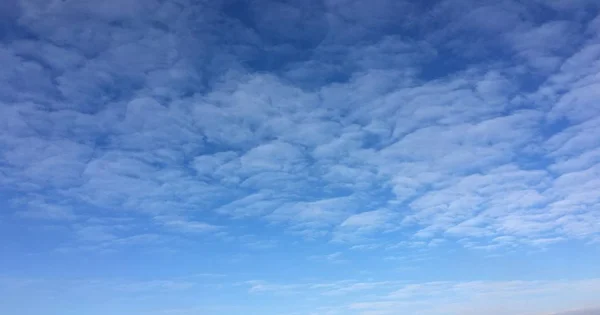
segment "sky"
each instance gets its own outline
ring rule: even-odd
[[[14,315],[488,315],[600,315],[600,22],[600,3],[596,0],[368,0],[1,0],[0,5],[0,313]]]

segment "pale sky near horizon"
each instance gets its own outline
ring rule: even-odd
[[[594,0],[295,0],[0,0],[0,314],[13,315],[529,315],[600,315],[600,58],[600,1]]]

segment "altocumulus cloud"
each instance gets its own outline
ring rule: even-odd
[[[5,241],[6,271],[1,289],[36,287],[35,294],[59,314],[61,309],[43,289],[69,286],[43,276],[54,272],[69,277],[68,266],[100,254],[108,270],[133,253],[153,257],[148,270],[179,270],[229,274],[207,284],[169,272],[159,278],[113,274],[118,280],[94,280],[100,273],[83,273],[89,280],[75,283],[92,293],[92,304],[123,289],[133,301],[176,289],[178,296],[135,309],[120,300],[113,313],[223,314],[527,314],[593,307],[591,292],[598,289],[597,272],[569,273],[550,263],[581,252],[596,253],[600,235],[600,7],[595,0],[505,1],[446,0],[425,2],[380,0],[237,1],[146,0],[60,1],[7,0],[0,6],[0,235]],[[445,258],[472,264],[493,264],[487,258],[515,254],[501,262],[519,265],[531,259],[540,280],[519,280],[519,267],[509,274],[492,265],[487,273],[468,275]],[[17,269],[30,255],[62,263],[41,268],[40,279],[19,279]],[[227,299],[193,302],[191,296],[209,296],[218,288],[226,296],[250,296],[264,304],[230,307]],[[5,311],[20,315],[21,303],[8,304]],[[286,306],[277,301],[278,293],[296,298]],[[270,274],[260,266],[277,263],[283,268]],[[409,266],[400,264],[417,260],[431,261],[429,265]],[[182,259],[170,262],[153,259],[167,254]],[[410,277],[401,271],[408,267],[422,270]],[[77,296],[77,292],[63,290],[59,299]],[[519,295],[514,307],[503,304]],[[371,262],[365,256],[390,258]],[[15,301],[27,300],[15,290]],[[571,292],[557,302],[563,289]],[[362,299],[351,294],[366,291]],[[201,261],[194,267],[185,260]]]

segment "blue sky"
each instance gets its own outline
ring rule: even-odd
[[[397,315],[542,314],[581,315],[600,314],[600,63],[600,2],[593,0],[474,1],[326,0],[279,1],[210,0],[2,0],[0,8],[0,313],[15,315]]]

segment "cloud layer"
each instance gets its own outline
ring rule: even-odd
[[[321,244],[305,253],[315,261],[353,261],[345,256],[358,250],[397,258],[396,248],[428,251],[442,244],[468,251],[480,249],[495,254],[519,250],[552,250],[566,244],[594,246],[600,239],[600,139],[600,7],[596,1],[511,1],[483,2],[455,0],[421,2],[381,0],[239,1],[145,1],[50,1],[10,0],[0,5],[0,188],[1,202],[0,225],[17,257],[30,241],[42,252],[123,252],[135,247],[159,250],[189,249],[196,243],[218,243],[234,252],[239,244],[250,250],[272,250],[282,244]],[[357,303],[351,310],[358,314],[390,314],[401,306],[387,301]],[[470,296],[488,285],[463,292],[446,283],[442,289]],[[12,230],[27,231],[18,240]]]

